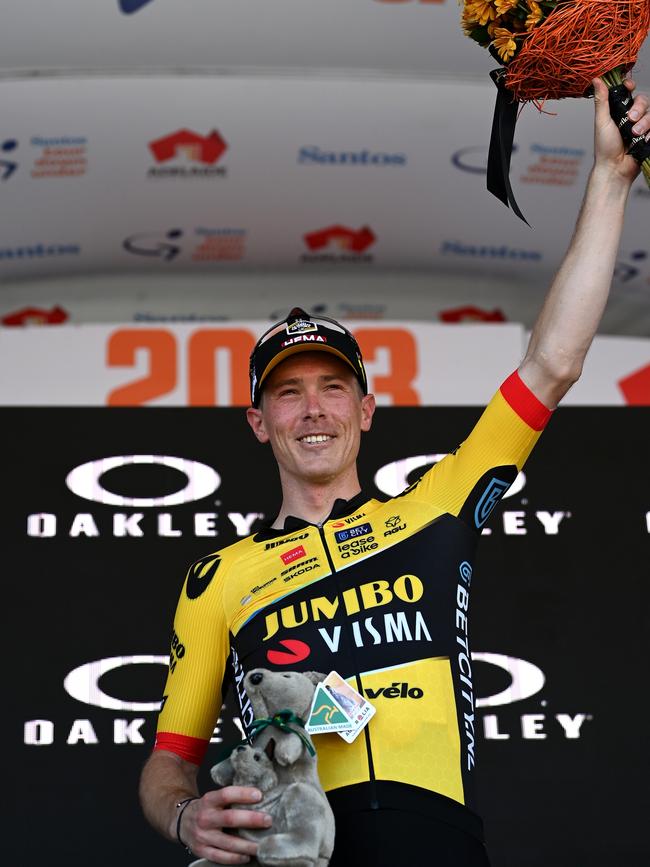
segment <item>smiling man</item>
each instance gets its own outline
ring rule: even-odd
[[[250,669],[335,671],[375,706],[375,714],[351,742],[334,732],[317,736],[320,777],[336,815],[336,841],[332,865],[430,863],[440,867],[486,867],[488,862],[475,795],[475,708],[468,624],[473,554],[483,526],[523,465],[562,396],[578,378],[607,300],[629,191],[639,168],[623,149],[618,131],[609,116],[606,87],[596,82],[596,158],[574,236],[538,318],[523,362],[502,384],[463,443],[397,497],[381,501],[361,491],[356,465],[362,434],[370,428],[375,408],[357,342],[341,324],[295,309],[260,338],[251,356],[251,405],[246,416],[257,440],[272,447],[279,470],[283,503],[270,526],[193,564],[188,573],[174,621],[172,649],[183,646],[168,674],[155,748],[142,773],[141,798],[146,817],[163,835],[216,864],[245,864],[257,847],[230,832],[238,827],[269,828],[269,816],[232,805],[254,805],[262,796],[254,788],[228,787],[198,795],[196,776],[221,709],[224,681],[232,680],[243,724],[249,731],[254,718],[242,681]],[[638,95],[630,111],[638,114],[636,133],[650,133],[648,99]]]

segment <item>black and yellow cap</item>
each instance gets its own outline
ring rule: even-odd
[[[275,367],[291,355],[303,351],[325,351],[337,356],[351,367],[365,395],[368,391],[366,374],[359,346],[352,333],[334,319],[320,316],[311,316],[299,307],[294,307],[285,319],[275,324],[260,337],[251,354],[249,371],[250,377],[251,402],[254,407],[259,406],[263,384],[266,378]]]

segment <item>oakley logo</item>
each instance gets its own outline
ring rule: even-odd
[[[65,481],[68,488],[79,497],[103,504],[124,507],[141,508],[173,506],[198,501],[212,494],[219,486],[221,482],[220,476],[212,467],[196,461],[165,455],[125,455],[104,458],[82,464],[71,471]],[[186,485],[173,493],[157,497],[126,497],[108,490],[102,484],[102,476],[110,470],[135,465],[155,465],[178,470],[186,476]]]
[[[385,465],[376,472],[374,479],[374,483],[379,490],[391,497],[395,497],[402,493],[414,480],[416,474],[422,475],[430,466],[437,463],[446,457],[445,452],[436,454],[420,455],[398,460]],[[503,498],[511,497],[521,491],[526,483],[525,473],[520,472],[510,488],[503,494]]]

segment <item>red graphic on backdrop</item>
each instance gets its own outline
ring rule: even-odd
[[[292,665],[301,662],[310,655],[311,649],[306,643],[296,639],[286,639],[278,641],[287,651],[269,650],[266,655],[269,662],[277,666]]]
[[[46,310],[34,307],[24,308],[20,310],[2,317],[0,321],[4,326],[18,326],[52,324],[61,324],[65,322],[69,319],[68,313],[61,307],[56,306],[50,310]]]
[[[191,161],[207,164],[213,164],[218,161],[226,150],[228,146],[216,129],[206,136],[202,136],[188,129],[183,129],[149,143],[149,147],[157,162],[164,162],[183,154]]]
[[[341,225],[334,225],[329,227],[305,234],[304,241],[310,250],[319,250],[334,242],[343,250],[356,253],[362,253],[375,242],[376,237],[368,225],[357,230],[353,230]]]
[[[491,311],[486,310],[469,305],[439,312],[439,319],[444,322],[451,323],[474,322],[505,322],[506,318],[502,311],[498,308]]]
[[[650,406],[650,364],[649,364],[618,381],[618,385],[622,392],[628,405],[646,406]]]
[[[281,554],[281,558],[285,565],[287,565],[290,563],[302,558],[306,556],[306,554],[303,546],[301,545],[291,550]]]

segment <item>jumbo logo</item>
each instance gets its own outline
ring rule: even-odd
[[[281,608],[279,612],[272,612],[265,617],[266,633],[263,640],[267,641],[276,634],[281,626],[288,629],[304,625],[311,621],[332,620],[342,606],[347,616],[357,615],[360,611],[387,605],[395,598],[410,604],[420,601],[424,593],[423,582],[415,575],[406,574],[399,577],[392,582],[385,580],[372,581],[349,589],[331,599],[325,596],[317,597]]]

